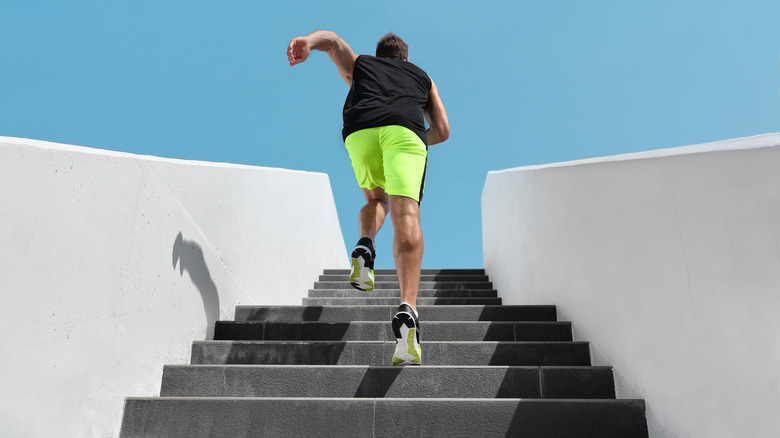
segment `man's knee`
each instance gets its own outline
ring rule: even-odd
[[[399,196],[391,196],[391,204],[390,211],[393,222],[395,235],[399,244],[405,247],[413,247],[421,243],[422,237],[420,225],[420,219],[419,206],[415,200],[407,197]]]
[[[420,218],[419,205],[414,199],[403,196],[390,196],[390,205],[391,215],[395,218],[399,220],[409,221],[410,220],[418,222]]]

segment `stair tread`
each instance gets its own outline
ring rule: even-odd
[[[192,344],[191,363],[234,363],[342,364],[388,365],[395,347],[395,341],[385,340],[381,341],[197,341]],[[452,364],[479,365],[590,365],[589,343],[580,341],[572,342],[555,341],[533,342],[491,341],[426,341],[423,335],[423,364],[439,365]]]
[[[485,269],[464,268],[422,268],[420,273],[423,275],[485,275]],[[325,269],[322,275],[348,275],[352,271],[349,269]],[[375,275],[397,275],[397,270],[393,269],[379,268],[381,269],[374,269]]]
[[[272,436],[328,436],[355,437],[395,435],[403,427],[403,436],[619,436],[648,437],[644,401],[632,399],[610,400],[558,400],[510,398],[506,399],[348,398],[127,398],[122,426],[122,438],[149,436],[198,436],[227,437],[256,435],[259,431]]]
[[[388,321],[362,321],[316,322],[309,321],[291,322],[238,321],[217,321],[215,328],[214,340],[345,340],[395,339]],[[548,321],[535,322],[493,321],[425,321],[424,338],[428,341],[453,341],[462,340],[479,341],[483,340],[500,341],[572,341],[571,326],[570,322]]]
[[[248,431],[299,436],[371,436],[399,430],[398,418],[405,418],[404,434],[420,435],[575,436],[647,436],[644,399],[616,399],[612,366],[591,366],[589,341],[572,341],[570,321],[558,321],[555,305],[504,305],[484,269],[422,269],[417,307],[421,317],[423,366],[396,367],[389,364],[396,342],[388,324],[400,303],[400,287],[395,269],[375,269],[375,291],[368,293],[356,290],[348,282],[349,269],[325,269],[299,306],[237,305],[234,320],[216,322],[215,340],[193,341],[190,364],[164,366],[161,397],[127,397],[121,436],[191,436],[205,433],[218,436],[246,435]]]
[[[398,308],[398,304],[342,305],[248,306],[236,306],[235,320],[294,321],[339,321],[370,318],[379,321],[389,321]],[[423,321],[468,320],[497,321],[555,321],[557,317],[557,311],[555,305],[444,305],[421,305],[417,307]]]
[[[345,365],[295,364],[166,364],[164,368],[200,368],[205,369],[209,368],[222,369],[282,369],[286,368],[291,369],[329,369],[333,370],[354,369],[376,369],[399,370],[406,372],[421,372],[413,370],[455,370],[459,369],[492,370],[526,369],[533,370],[539,369],[554,370],[612,370],[613,366],[603,366],[589,365],[585,366],[567,365],[562,366],[542,365],[526,366],[514,365],[430,365],[412,366],[372,365],[349,364]]]
[[[303,300],[304,304],[313,305],[346,305],[350,303],[353,305],[395,304],[397,306],[400,300],[398,297],[305,297]],[[499,297],[418,297],[417,302],[420,305],[488,305],[498,305],[503,300]]]
[[[630,403],[639,402],[644,403],[644,399],[546,399],[502,398],[434,398],[412,397],[387,398],[383,397],[369,398],[339,397],[166,397],[142,396],[132,397],[126,397],[126,400],[173,401],[186,401],[190,400],[203,401],[217,401],[224,400],[243,401],[266,400],[293,401],[297,400],[312,401],[323,401],[332,402],[336,401],[349,402],[364,402],[370,400],[376,402],[403,402],[408,401],[431,402],[486,402],[495,403],[532,402],[563,403],[569,402],[580,403],[618,403],[625,402]]]
[[[473,366],[426,366],[414,367],[333,365],[179,365],[164,367],[161,396],[216,396],[267,397],[273,396],[294,397],[391,397],[396,396],[430,398],[487,398],[494,397],[604,399],[615,398],[613,373],[610,367]]]

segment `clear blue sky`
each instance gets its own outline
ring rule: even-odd
[[[780,0],[663,0],[651,2],[608,1],[594,2],[336,1],[263,2],[259,1],[72,1],[0,0],[0,134],[158,156],[326,172],[330,178],[348,248],[356,239],[356,215],[362,203],[340,136],[342,104],[348,90],[326,55],[317,52],[304,64],[290,68],[284,51],[290,38],[319,29],[335,30],[358,53],[372,54],[378,37],[391,30],[410,44],[410,59],[435,79],[449,114],[453,134],[447,142],[430,148],[428,182],[422,213],[426,247],[424,267],[482,267],[480,197],[487,171],[492,170],[692,144],[780,131]],[[380,240],[377,267],[392,267],[389,221]]]

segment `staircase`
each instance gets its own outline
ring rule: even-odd
[[[390,367],[395,342],[389,324],[399,303],[399,286],[394,270],[376,270],[376,290],[369,294],[350,288],[347,270],[326,270],[300,306],[238,306],[234,321],[217,322],[214,341],[194,341],[190,365],[165,365],[160,398],[126,398],[121,437],[366,437],[417,436],[444,437],[648,437],[644,400],[616,400],[612,368],[591,366],[588,342],[572,342],[571,323],[557,321],[555,306],[504,306],[483,270],[423,270],[418,300],[423,366]]]

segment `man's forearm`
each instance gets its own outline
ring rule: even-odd
[[[308,57],[311,50],[314,50],[326,52],[337,67],[340,75],[345,82],[350,86],[352,82],[352,74],[357,56],[346,42],[332,31],[328,31],[318,30],[306,36],[293,38],[288,46],[288,59],[291,66],[304,62]]]
[[[310,47],[312,49],[320,51],[329,52],[333,48],[337,47],[338,45],[339,36],[331,31],[318,30],[306,36],[309,41]]]
[[[430,128],[426,130],[426,132],[428,140],[428,145],[434,145],[440,143],[444,141],[441,136],[437,129],[431,128]]]

